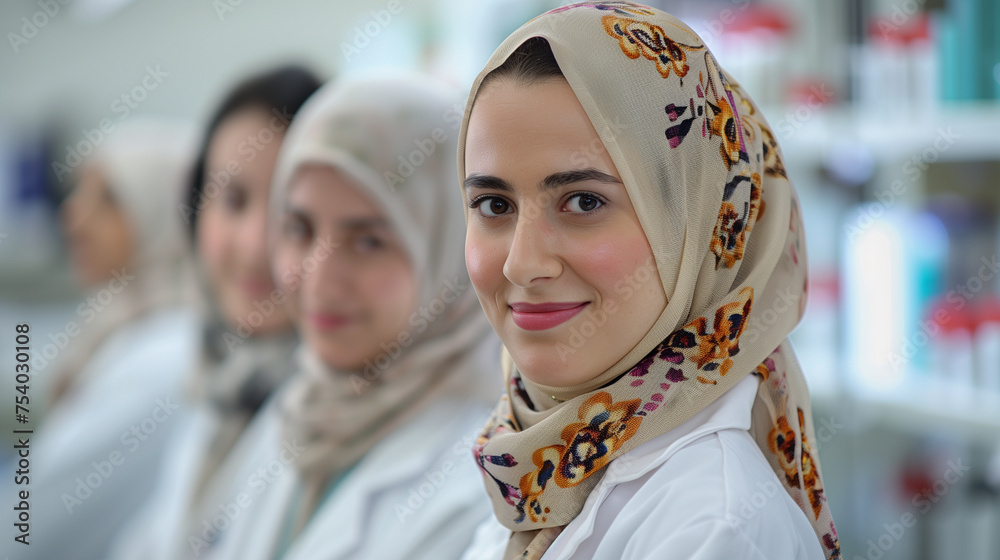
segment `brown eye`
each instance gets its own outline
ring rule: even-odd
[[[590,212],[602,206],[604,202],[596,196],[588,193],[580,193],[572,196],[567,202],[565,206],[569,212],[582,213]]]
[[[312,234],[310,226],[300,216],[289,216],[285,221],[282,230],[284,237],[292,241],[301,243],[308,242]]]
[[[506,213],[511,209],[510,204],[505,200],[501,198],[493,196],[486,196],[476,199],[473,203],[473,207],[478,208],[481,214],[487,217],[496,217]]]
[[[386,243],[381,239],[374,235],[358,235],[353,240],[353,245],[356,252],[361,253],[369,253],[377,251],[385,247]]]
[[[241,187],[235,185],[231,185],[223,190],[223,202],[226,209],[233,213],[237,213],[241,211],[247,206],[248,196],[245,190]]]

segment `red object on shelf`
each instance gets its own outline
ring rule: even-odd
[[[988,322],[1000,322],[1000,297],[989,295],[981,298],[975,305],[976,310],[975,317],[977,329],[982,324]]]
[[[873,19],[868,25],[868,35],[870,40],[903,45],[930,40],[931,28],[929,18],[926,13],[920,13],[904,18],[901,22],[898,14]]]
[[[809,107],[824,106],[834,106],[837,102],[836,92],[829,83],[816,79],[803,79],[799,80],[790,81],[787,87],[787,98],[788,102],[794,105],[808,105]]]
[[[787,10],[777,6],[769,5],[748,5],[745,10],[741,11],[732,23],[728,23],[725,28],[725,33],[750,33],[760,31],[769,31],[781,35],[790,35],[794,29],[793,21]]]
[[[910,463],[903,466],[899,476],[899,485],[900,496],[907,504],[916,496],[926,496],[930,494],[934,479],[931,475],[927,466],[922,464],[914,464]]]
[[[939,298],[929,305],[925,316],[926,320],[932,321],[938,325],[943,333],[949,333],[961,330],[971,333],[977,328],[979,320],[976,303],[968,302],[959,310],[954,303],[943,298]]]

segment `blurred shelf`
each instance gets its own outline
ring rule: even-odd
[[[855,388],[847,394],[824,392],[813,395],[815,406],[829,412],[843,410],[860,426],[876,424],[915,434],[942,433],[956,433],[967,439],[978,440],[989,445],[1000,445],[1000,393],[986,391],[929,380],[923,380],[902,385],[890,391],[879,391]]]
[[[763,111],[772,127],[787,159],[803,161],[821,161],[839,147],[848,146],[865,148],[876,160],[902,160],[917,157],[930,161],[1000,160],[1000,103],[969,103],[942,106],[933,110],[907,115],[884,115],[849,107],[826,107],[814,110],[807,105],[764,108]]]

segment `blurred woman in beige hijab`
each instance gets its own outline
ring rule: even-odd
[[[280,157],[272,195],[273,269],[303,339],[298,370],[287,386],[255,419],[223,467],[234,486],[192,524],[190,554],[212,559],[456,559],[467,546],[473,529],[488,513],[488,504],[468,451],[477,425],[500,390],[496,362],[500,347],[471,290],[462,253],[464,227],[454,174],[456,129],[447,123],[456,97],[437,83],[415,77],[333,82],[319,91],[296,118]]]
[[[194,365],[197,346],[197,321],[193,305],[194,284],[181,219],[171,210],[180,202],[193,151],[193,129],[169,121],[135,117],[116,126],[81,169],[76,186],[62,208],[74,271],[88,293],[72,320],[76,334],[59,358],[54,381],[58,394],[52,410],[31,440],[30,501],[31,505],[30,546],[13,545],[13,523],[3,522],[3,543],[20,558],[102,558],[116,528],[132,515],[151,492],[172,431],[179,423],[184,380]]]

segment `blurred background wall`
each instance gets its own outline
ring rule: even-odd
[[[812,390],[819,454],[846,558],[1000,559],[1000,314],[997,253],[1000,242],[1000,2],[993,0],[660,0],[649,3],[679,16],[701,33],[724,67],[759,100],[783,148],[788,171],[799,192],[806,225],[811,274],[807,315],[793,337]],[[300,62],[327,76],[424,70],[466,89],[494,47],[522,22],[560,3],[541,0],[387,0],[266,2],[262,0],[10,0],[0,7],[0,178],[0,371],[12,371],[15,323],[30,322],[34,336],[33,400],[43,407],[47,364],[57,357],[80,296],[73,287],[57,222],[57,206],[71,185],[74,166],[123,121],[136,114],[174,115],[200,126],[222,94],[239,78],[278,63]],[[7,440],[14,425],[14,381],[5,373],[0,384],[0,431]]]

